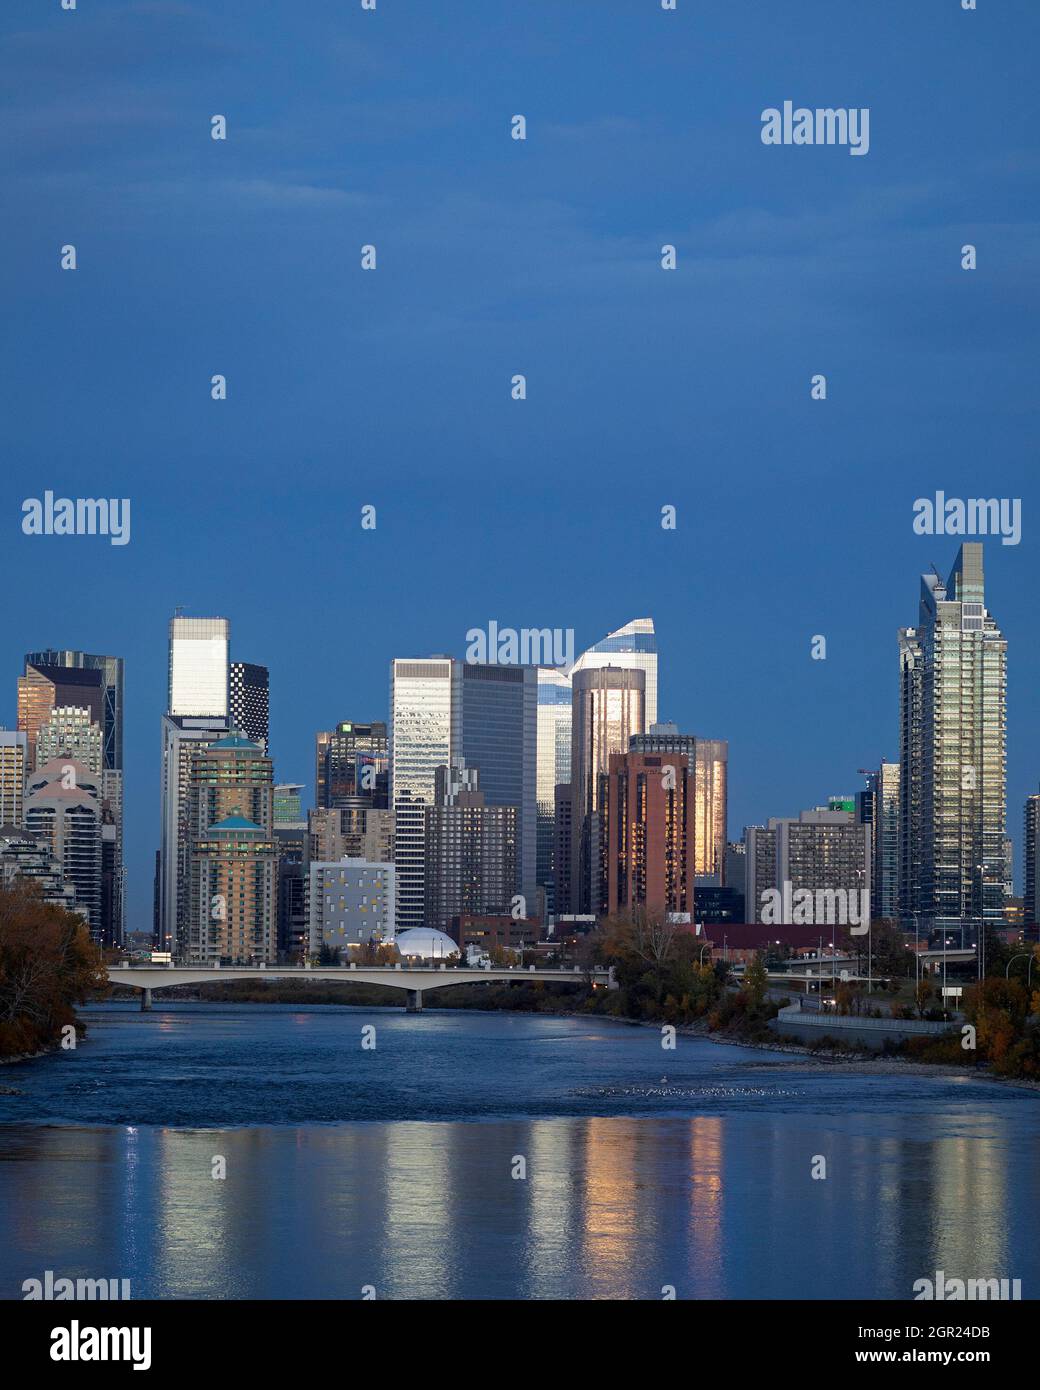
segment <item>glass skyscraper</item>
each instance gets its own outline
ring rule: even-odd
[[[555,809],[555,790],[557,785],[569,783],[571,756],[571,710],[572,694],[570,677],[557,667],[538,667],[537,675],[537,884],[545,891],[545,906],[548,914],[553,915],[556,909],[556,878],[554,868]]]
[[[903,929],[942,933],[959,944],[977,940],[982,923],[1002,924],[1004,908],[1004,839],[1006,831],[1006,685],[1007,643],[985,603],[982,543],[963,543],[947,583],[936,572],[922,576],[918,624],[899,633],[901,696],[900,916]]]
[[[176,716],[220,718],[229,715],[229,621],[224,618],[194,618],[175,616],[169,624],[169,677],[168,714]]]
[[[580,655],[571,670],[570,674],[609,666],[643,671],[645,679],[645,717],[647,727],[658,721],[658,660],[655,630],[652,618],[640,618],[631,621],[602,639]]]
[[[606,784],[610,754],[628,752],[630,738],[645,731],[645,672],[639,669],[607,667],[576,671],[572,684],[572,736],[571,765],[572,830],[570,910],[581,913],[596,911],[602,874],[600,859],[600,800]]]
[[[436,769],[452,763],[452,658],[394,659],[391,666],[390,711],[391,796],[395,817],[395,860],[397,899],[396,925],[398,932],[424,925],[425,848],[424,817],[426,805],[434,802]]]

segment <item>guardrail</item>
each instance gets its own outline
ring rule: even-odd
[[[893,1018],[874,1018],[862,1016],[830,1014],[823,1012],[801,1010],[798,1005],[792,1005],[779,1010],[777,1020],[786,1019],[790,1022],[831,1029],[852,1028],[888,1032],[898,1031],[904,1033],[937,1034],[947,1032],[959,1025],[953,1020],[945,1022],[922,1020],[901,1020]]]

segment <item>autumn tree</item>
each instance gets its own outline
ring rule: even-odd
[[[100,949],[92,942],[82,917],[44,901],[35,885],[18,880],[11,888],[0,890],[0,1056],[34,1052],[57,1041],[63,1026],[75,1023],[74,1006],[108,986]]]

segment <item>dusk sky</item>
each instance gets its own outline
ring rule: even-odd
[[[898,627],[916,622],[920,572],[951,569],[959,538],[913,534],[913,500],[934,495],[1022,499],[1022,543],[985,542],[987,605],[1009,640],[1008,824],[1020,856],[1023,799],[1040,784],[1036,594],[1038,237],[1035,55],[1040,19],[1036,0],[981,0],[975,13],[953,0],[679,1],[674,13],[649,0],[380,0],[374,14],[354,0],[77,0],[6,0],[0,18],[0,104],[13,137],[0,150],[3,368],[0,377],[5,610],[0,722],[14,728],[16,684],[25,651],[55,645],[126,658],[126,822],[130,929],[149,929],[170,615],[228,616],[234,658],[270,666],[275,776],[313,786],[313,733],[342,719],[387,719],[391,657],[463,652],[469,627],[573,627],[578,651],[635,616],[653,616],[659,633],[661,718],[730,743],[730,832],[861,787],[857,770],[898,756]],[[49,489],[65,497],[129,497],[132,540],[22,535],[22,502]],[[763,145],[760,113],[789,99],[797,105],[870,109],[870,150]],[[812,374],[827,374],[827,401],[810,400]],[[378,270],[359,268],[364,243],[377,245]],[[978,246],[978,270],[961,270],[963,244]],[[213,374],[227,375],[228,400],[210,399]],[[227,116],[228,139],[210,139],[212,115]],[[510,399],[513,374],[526,374],[528,399]],[[62,272],[58,251],[71,242],[79,266]],[[527,117],[527,141],[509,138],[514,114]],[[678,269],[661,270],[663,244],[676,245]],[[376,531],[360,528],[362,505],[377,507]],[[827,637],[827,660],[810,659],[813,635]],[[665,504],[679,510],[674,533],[659,525]]]

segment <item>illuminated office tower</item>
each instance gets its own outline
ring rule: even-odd
[[[1032,794],[1027,799],[1025,805],[1024,844],[1024,894],[1023,898],[1024,920],[1026,924],[1034,924],[1038,922],[1037,865],[1038,831],[1040,831],[1040,794]]]
[[[922,575],[918,627],[900,630],[901,725],[900,916],[904,931],[936,932],[961,946],[979,940],[983,923],[998,928],[1004,917],[1004,839],[1006,831],[1006,713],[1007,643],[985,605],[982,543],[963,543],[947,582],[937,573]]]
[[[545,912],[552,917],[556,911],[556,876],[554,860],[556,813],[556,787],[569,781],[571,756],[571,711],[572,693],[570,676],[557,668],[538,667],[537,676],[537,884],[545,892]]]
[[[28,757],[28,739],[25,731],[0,730],[0,826],[20,828],[23,823],[23,809]]]
[[[338,807],[385,809],[388,805],[389,762],[387,725],[383,722],[342,721],[332,730],[317,732],[315,742],[315,807],[320,808]]]
[[[102,831],[101,778],[81,764],[67,758],[58,758],[40,766],[29,777],[26,788],[25,827],[28,834],[47,843],[52,857],[61,865],[65,882],[75,889],[77,908],[85,917],[95,940],[102,940]]]
[[[576,671],[572,678],[571,812],[572,862],[570,880],[570,910],[581,914],[596,910],[602,876],[600,848],[601,775],[608,773],[610,754],[628,752],[630,737],[644,732],[646,675],[642,669],[607,667]]]
[[[225,959],[237,963],[274,962],[277,949],[277,873],[278,847],[274,836],[273,765],[259,744],[234,733],[208,744],[195,746],[190,753],[188,816],[190,847],[189,917],[186,948],[187,959],[195,964]]]
[[[436,769],[453,761],[452,680],[452,658],[395,659],[391,663],[390,710],[390,790],[394,815],[396,887],[396,930],[400,932],[423,925],[425,868],[425,807],[434,801]]]
[[[632,621],[608,635],[581,654],[569,672],[572,677],[579,672],[608,667],[641,670],[645,679],[645,721],[647,728],[658,721],[658,659],[653,619],[641,618]]]
[[[265,666],[249,663],[233,661],[229,667],[229,715],[232,728],[267,752],[269,748],[269,671]]]
[[[479,770],[480,790],[488,807],[513,807],[517,811],[515,874],[515,888],[525,899],[521,916],[534,916],[537,900],[537,744],[538,668],[533,666],[455,662],[452,671],[452,747],[454,759]]]
[[[167,713],[174,716],[193,717],[227,717],[229,713],[229,621],[223,618],[195,618],[176,616],[169,623],[169,669]]]

